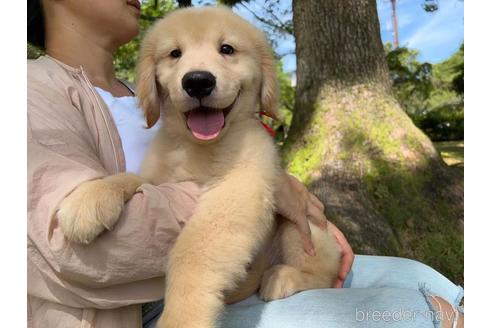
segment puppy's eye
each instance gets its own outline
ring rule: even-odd
[[[220,52],[223,54],[230,55],[234,53],[234,48],[230,45],[226,44],[222,44],[220,48]]]
[[[182,54],[182,53],[180,49],[175,49],[170,52],[170,56],[174,58],[180,58]]]

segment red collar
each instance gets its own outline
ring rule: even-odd
[[[261,121],[261,117],[264,116],[270,117],[266,112],[262,111],[260,111],[259,114],[260,118],[259,121],[260,123],[271,136],[274,137],[276,136],[276,131],[271,127],[265,123]]]

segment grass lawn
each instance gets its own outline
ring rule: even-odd
[[[464,167],[464,141],[448,141],[446,142],[435,142],[434,144],[436,148],[441,154],[444,160],[448,165],[453,166],[457,166]]]

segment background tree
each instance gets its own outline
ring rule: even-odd
[[[412,119],[417,118],[426,110],[426,106],[425,102],[429,97],[433,88],[432,77],[432,65],[428,63],[420,63],[417,59],[418,51],[403,47],[394,49],[391,43],[385,44],[386,59],[390,74],[390,78],[396,98],[398,99],[400,104],[405,111]]]
[[[389,71],[381,38],[375,0],[317,1],[293,0],[293,29],[296,43],[297,79],[295,106],[291,127],[282,150],[286,167],[305,182],[325,203],[329,217],[344,231],[356,252],[368,254],[381,254],[405,256],[418,259],[428,263],[458,282],[462,282],[463,252],[463,176],[461,170],[447,167],[426,135],[416,127],[400,106],[392,91]],[[427,75],[424,70],[412,74]]]
[[[417,126],[421,129],[434,141],[464,140],[464,98],[463,94],[464,76],[464,43],[459,50],[448,59],[439,64],[421,63],[417,60],[418,51],[403,47],[394,50],[389,42],[385,47],[387,61],[394,93],[401,106]]]
[[[286,166],[302,178],[327,206],[329,216],[342,228],[357,252],[407,256],[422,260],[458,279],[463,261],[463,239],[460,221],[463,217],[462,171],[445,166],[428,137],[414,125],[393,96],[384,50],[381,40],[375,0],[347,0],[342,3],[334,0],[316,1],[293,0],[293,14],[297,61],[297,78],[296,101],[293,120],[284,150]]]

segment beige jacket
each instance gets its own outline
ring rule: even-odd
[[[141,327],[141,303],[156,300],[163,297],[163,278],[166,255],[186,220],[190,217],[199,193],[198,189],[193,183],[165,184],[157,186],[146,184],[140,187],[138,193],[127,203],[123,214],[113,231],[105,232],[91,245],[70,244],[66,241],[57,221],[56,214],[57,207],[61,200],[83,181],[125,171],[124,155],[119,136],[110,112],[89,81],[83,70],[70,67],[50,57],[42,57],[34,61],[28,61],[28,123],[27,128],[28,150],[28,243],[27,247],[28,269],[28,326],[45,328],[96,327],[112,328]]]

